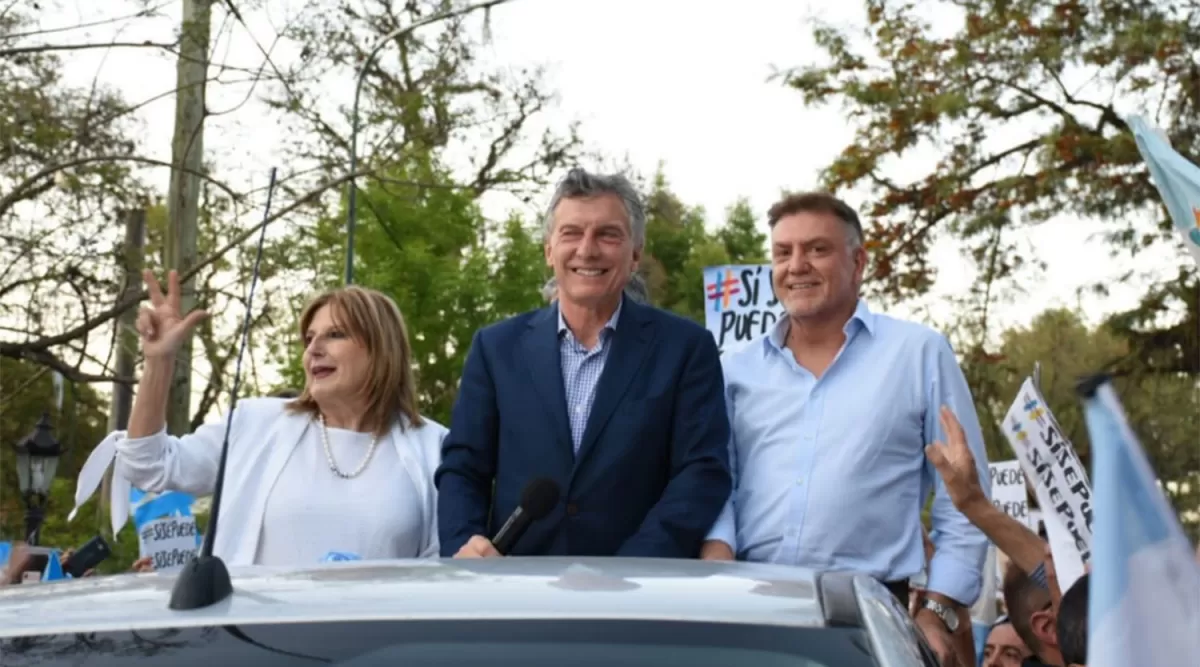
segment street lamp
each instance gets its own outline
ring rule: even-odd
[[[26,506],[26,542],[31,545],[37,545],[40,529],[44,518],[52,484],[60,457],[63,452],[61,445],[53,435],[48,411],[44,413],[31,433],[14,445],[17,461],[18,485]]]
[[[396,38],[407,35],[416,29],[427,25],[470,13],[481,9],[486,10],[511,0],[490,0],[439,13],[387,33],[369,53],[363,61],[357,77],[355,94],[351,114],[352,129],[350,141],[350,177],[348,185],[348,206],[347,239],[345,262],[345,284],[349,285],[353,283],[353,267],[356,214],[356,172],[358,167],[357,146],[357,136],[359,128],[359,104],[366,72],[382,48]]]

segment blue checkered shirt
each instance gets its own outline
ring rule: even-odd
[[[586,349],[568,328],[560,309],[558,313],[558,328],[561,366],[574,451],[578,454],[593,403],[597,386],[611,347],[611,341],[623,304],[623,300],[601,331],[597,345],[590,350]]]

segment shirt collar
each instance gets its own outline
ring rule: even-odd
[[[617,308],[601,330],[615,331],[624,303],[624,296],[623,294]],[[558,332],[560,335],[564,332],[569,332],[569,329],[562,314],[558,301],[556,299],[555,306],[558,322]]]
[[[864,299],[859,298],[854,312],[844,326],[843,330],[848,340],[860,328],[865,329],[868,334],[874,335],[876,327],[876,315],[871,312]],[[763,338],[763,353],[765,354],[771,350],[781,351],[786,345],[786,338],[790,328],[790,319],[785,312],[768,335]]]

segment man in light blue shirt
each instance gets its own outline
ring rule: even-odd
[[[979,595],[987,544],[985,536],[954,508],[934,467],[925,459],[925,445],[946,439],[938,418],[944,405],[961,421],[982,479],[988,479],[986,452],[970,392],[947,338],[927,327],[872,312],[859,296],[867,259],[859,217],[844,202],[824,193],[790,195],[770,209],[773,288],[788,313],[768,335],[725,357],[726,400],[732,429],[730,453],[736,483],[729,503],[710,532],[701,557],[793,564],[821,570],[852,570],[872,574],[901,595],[909,578],[922,570],[924,559],[920,512],[933,488],[932,520],[937,537],[928,576],[927,599],[915,618],[944,662],[951,658],[957,608],[970,606]]]

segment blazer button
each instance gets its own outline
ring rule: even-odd
[[[572,503],[566,506],[566,511],[569,516],[576,516],[578,513],[578,506]]]

